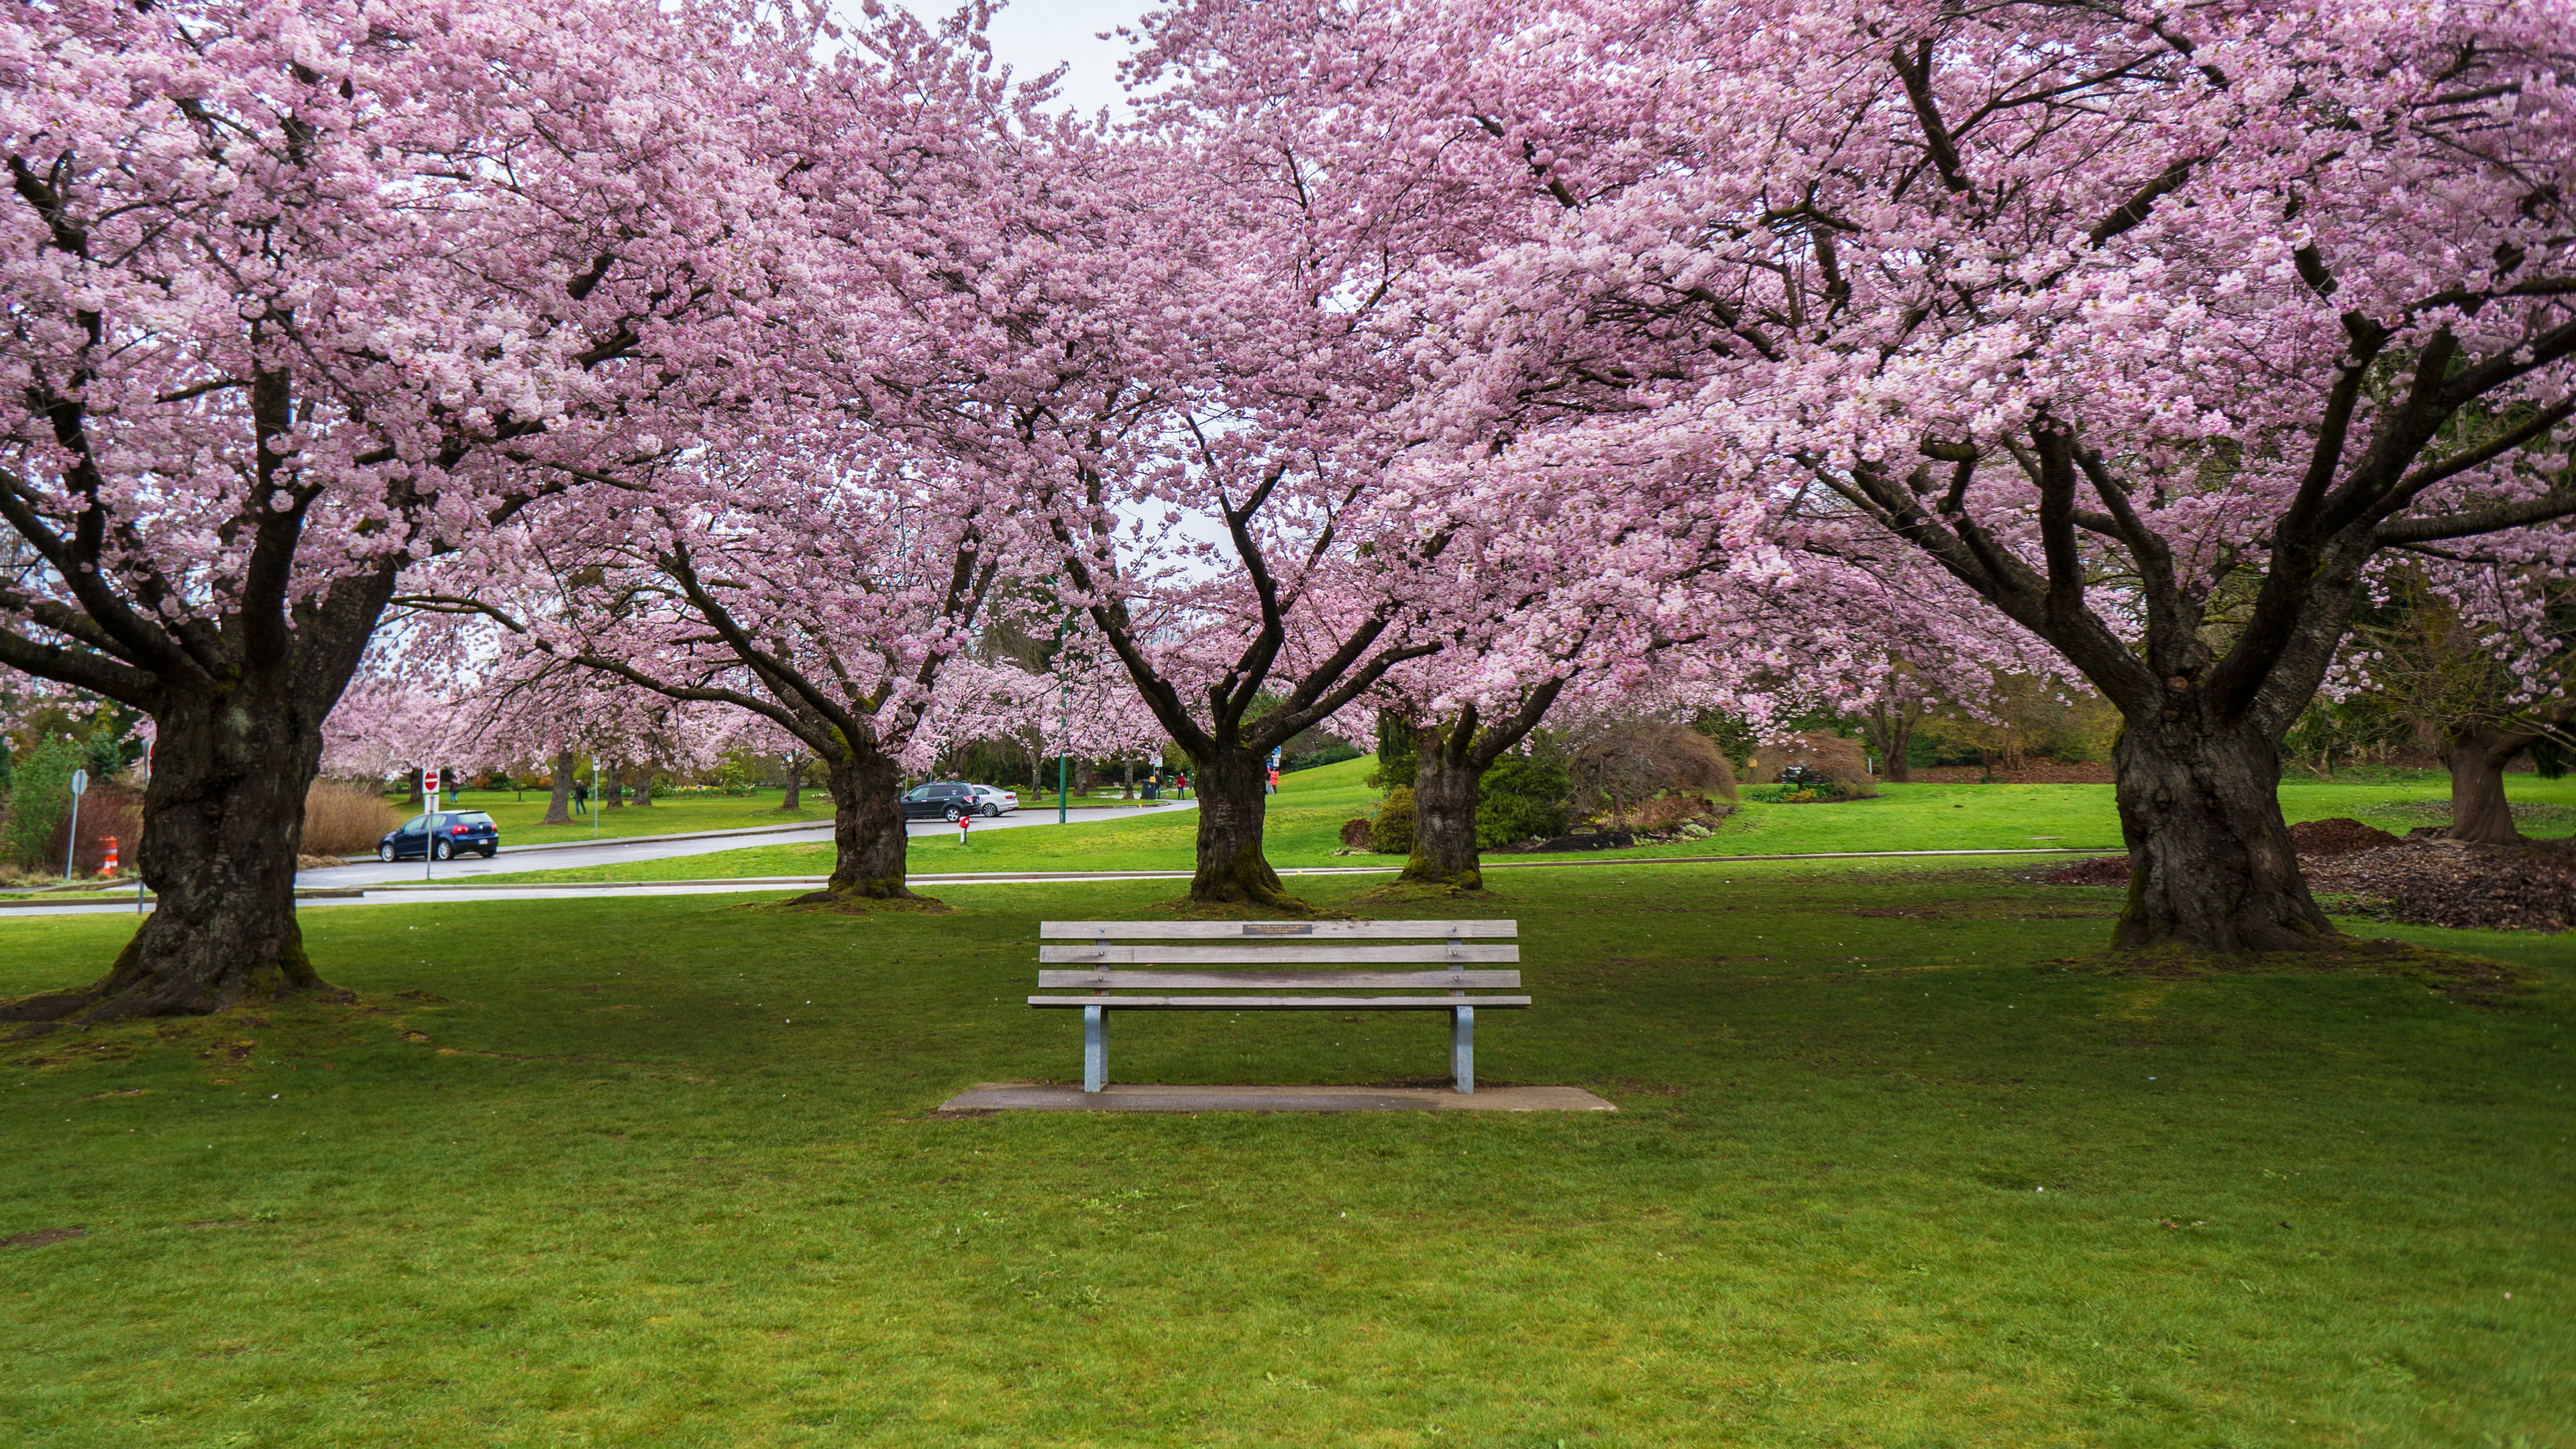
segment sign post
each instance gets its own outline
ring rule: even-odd
[[[69,829],[67,833],[66,859],[64,879],[67,884],[73,879],[73,865],[77,847],[78,818],[81,798],[87,788],[88,776],[85,769],[75,768],[69,777],[69,786],[71,800]]]
[[[138,836],[137,843],[136,875],[137,879],[136,913],[141,914],[144,908],[144,882],[140,864],[140,840]],[[148,787],[148,782],[153,756],[153,746],[147,745],[143,763]]]
[[[430,882],[433,878],[431,864],[436,836],[435,823],[441,779],[437,767],[425,767],[422,776],[426,812],[423,818],[424,837],[423,846],[424,882]]]

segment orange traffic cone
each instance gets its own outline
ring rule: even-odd
[[[98,873],[101,877],[114,877],[118,872],[119,850],[117,837],[103,837],[105,851],[103,863]]]

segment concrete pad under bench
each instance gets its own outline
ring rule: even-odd
[[[1393,1088],[1350,1086],[1206,1086],[1151,1084],[1111,1084],[1091,1093],[1074,1084],[993,1083],[980,1085],[941,1104],[942,1112],[1009,1110],[1123,1112],[1265,1111],[1270,1112],[1436,1111],[1549,1111],[1616,1112],[1612,1103],[1584,1089],[1565,1086],[1486,1087],[1469,1094],[1446,1088]]]

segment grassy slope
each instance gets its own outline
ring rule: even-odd
[[[2570,1193],[2564,1024],[2576,987],[2563,941],[2407,932],[2520,956],[2547,979],[2517,1010],[2459,1006],[2401,979],[2285,975],[2157,980],[2060,971],[2050,959],[2101,940],[2112,892],[2033,890],[1995,874],[1743,864],[1528,874],[1488,909],[1522,919],[1537,1009],[1484,1023],[1487,1080],[1585,1083],[1620,1102],[1618,1116],[926,1117],[971,1082],[1072,1072],[1079,1031],[1066,1015],[1025,1010],[1037,918],[1148,913],[1170,885],[954,888],[954,917],[774,917],[710,899],[351,908],[307,915],[316,962],[363,1003],[104,1029],[0,1047],[0,1235],[85,1224],[85,1239],[0,1250],[0,1419],[28,1446],[333,1445],[1528,1445],[1603,1444],[2567,1445],[2576,1416],[2576,1193]],[[1436,1020],[1120,1017],[1112,1067],[1125,1080],[1374,1081],[1439,1071]],[[130,921],[80,918],[0,924],[0,994],[62,984],[106,963]]]
[[[2067,846],[2118,848],[2120,835],[2109,785],[1890,785],[1880,798],[1834,805],[1745,804],[1712,839],[1646,847],[1626,854],[1648,856]],[[960,848],[951,836],[918,836],[909,850],[911,869],[924,874],[966,870],[1187,870],[1192,862],[1195,822],[1185,814],[1084,826],[990,832]],[[1374,762],[1365,758],[1288,775],[1271,805],[1265,843],[1274,866],[1395,864],[1393,857],[1335,857],[1341,823],[1374,810],[1377,797],[1363,782]],[[831,868],[830,847],[818,844],[753,847],[686,858],[571,870],[532,871],[485,879],[516,881],[629,880],[821,875]],[[2446,777],[2425,773],[2366,781],[2283,783],[2283,806],[2291,821],[2358,815],[2401,833],[2423,819],[2370,813],[2407,802],[2447,799]],[[2576,806],[2576,775],[2554,781],[2513,775],[2507,789],[2514,800]],[[2570,822],[2563,818],[2530,826],[2534,834],[2567,834]]]
[[[828,822],[832,816],[828,799],[818,786],[803,791],[798,812],[786,813],[778,809],[784,793],[768,788],[747,796],[663,796],[647,809],[630,806],[597,812],[599,838],[709,831],[804,822]],[[462,797],[442,796],[442,807],[488,811],[500,828],[506,844],[532,844],[593,838],[591,817],[577,816],[573,825],[540,826],[548,801],[548,792],[532,788],[523,793],[468,790]]]
[[[828,797],[818,785],[803,792],[798,812],[781,811],[782,791],[766,788],[747,796],[664,796],[647,808],[627,807],[599,812],[599,839],[830,821],[831,813]],[[583,815],[567,826],[541,826],[548,799],[546,791],[530,789],[520,799],[518,792],[468,791],[462,800],[443,798],[448,807],[488,811],[509,844],[534,844],[593,839],[591,819]],[[1072,803],[1092,809],[1130,804],[1111,797],[1076,797]],[[1051,810],[1055,798],[1050,792],[1044,801]]]

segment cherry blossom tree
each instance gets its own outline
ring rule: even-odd
[[[732,5],[581,0],[529,7],[451,0],[396,9],[349,0],[198,0],[146,5],[72,0],[12,11],[0,35],[0,146],[12,185],[0,218],[0,364],[10,405],[0,417],[0,524],[40,562],[0,587],[0,664],[149,712],[159,737],[138,859],[161,904],[104,978],[0,1009],[14,1019],[194,1012],[322,985],[302,947],[291,898],[301,803],[323,750],[323,727],[407,567],[509,518],[531,498],[609,477],[679,445],[708,408],[734,405],[798,373],[785,359],[835,329],[777,325],[783,310],[830,311],[798,264],[799,212],[779,199],[796,160],[774,94],[807,68],[810,35]]]
[[[2522,753],[2545,739],[2576,743],[2576,592],[2563,569],[2542,567],[2509,569],[2449,559],[2389,572],[2381,606],[2368,612],[2328,688],[2373,695],[2433,747],[2451,775],[2452,820],[2445,837],[2494,844],[2521,840],[2504,788],[2504,770]]]
[[[532,509],[516,546],[549,579],[551,598],[516,612],[483,597],[420,595],[421,605],[465,609],[503,622],[519,668],[541,677],[572,667],[673,702],[728,707],[752,716],[819,759],[835,812],[835,866],[819,901],[905,900],[906,827],[898,799],[902,770],[926,768],[949,733],[974,733],[1025,708],[1017,671],[979,665],[970,657],[986,605],[1022,551],[1010,492],[973,472],[874,449],[872,436],[820,425],[805,434],[748,438],[729,456],[707,455],[673,467],[645,494],[590,489]]]
[[[1187,0],[1156,21],[1145,64],[1260,111],[1326,173],[1416,168],[1447,185],[1410,223],[1456,239],[1435,265],[1396,284],[1429,319],[1453,433],[1508,431],[1513,443],[1651,427],[1724,467],[1728,486],[1782,500],[1783,528],[1901,541],[1984,601],[1948,626],[1965,635],[2004,617],[2049,643],[2123,713],[2117,792],[2136,882],[2114,940],[2226,951],[2320,946],[2336,936],[2301,879],[2276,797],[2280,742],[2332,661],[2375,556],[2475,540],[2510,557],[2519,531],[2576,512],[2565,469],[2576,332],[2568,202],[2576,134],[2565,78],[2576,49],[2576,9],[2492,0],[2436,7],[2095,1],[1962,7],[1930,0],[1760,0],[1715,11],[1670,0],[1585,5]]]
[[[1164,734],[1190,756],[1199,803],[1193,899],[1297,907],[1261,852],[1268,754],[1347,706],[1390,668],[1435,648],[1411,633],[1409,588],[1447,544],[1402,468],[1415,439],[1401,319],[1383,311],[1381,231],[1353,230],[1330,178],[1287,167],[1223,113],[1175,114],[1175,132],[1112,141],[1062,130],[1052,139],[1056,180],[1030,201],[1025,264],[1046,274],[1045,314],[1011,324],[1016,338],[969,394],[992,420],[981,456],[1018,481],[1041,528],[1054,597],[1079,610]]]

